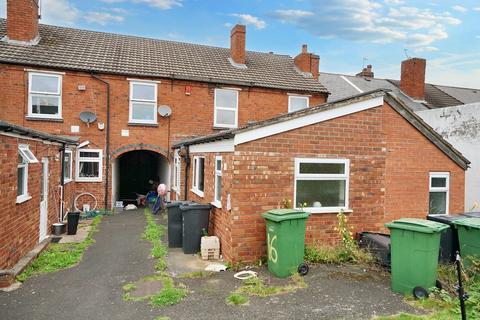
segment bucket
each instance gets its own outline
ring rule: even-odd
[[[52,226],[52,231],[53,235],[58,236],[64,233],[65,231],[65,224],[63,223],[54,223]]]

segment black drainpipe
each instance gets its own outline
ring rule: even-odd
[[[64,179],[65,167],[64,169],[65,159],[65,151],[66,147],[63,143],[60,149],[61,155],[61,168],[60,183],[61,187],[60,202],[60,209],[59,222],[62,222],[63,218],[63,213],[64,207],[63,209],[64,199],[64,193],[65,195],[64,186],[65,186]]]
[[[105,189],[104,202],[105,210],[108,211],[108,204],[109,182],[109,177],[110,155],[110,85],[109,83],[93,73],[90,73],[92,77],[105,84],[107,89],[107,103],[106,126],[106,174]]]
[[[186,166],[185,167],[185,171],[184,188],[184,201],[187,201],[188,199],[188,180],[190,165],[189,146],[185,146],[186,150],[185,157]]]

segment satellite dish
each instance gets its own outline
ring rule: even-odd
[[[89,124],[94,122],[97,119],[96,114],[90,111],[84,111],[80,113],[80,120],[85,123],[89,126]]]
[[[169,117],[172,113],[172,111],[170,107],[166,105],[162,105],[158,107],[158,112],[160,116],[165,117]]]

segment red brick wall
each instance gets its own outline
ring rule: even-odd
[[[58,222],[58,216],[60,194],[59,190],[61,169],[59,146],[43,144],[42,142],[0,135],[0,164],[2,169],[0,173],[0,269],[11,268],[18,260],[35,246],[39,240],[40,198],[41,163],[34,163],[28,165],[28,193],[32,198],[19,204],[16,203],[17,187],[17,173],[18,143],[27,144],[37,158],[41,162],[42,158],[47,157],[49,161],[49,171],[48,214],[47,233],[51,234],[51,224]],[[66,188],[65,199],[69,199],[74,190],[74,184],[70,183]]]
[[[428,212],[429,204],[429,172],[450,172],[450,213],[459,213],[464,211],[464,171],[439,149],[429,142],[427,138],[418,131],[413,129],[407,121],[401,118],[393,109],[389,108],[384,111],[385,127],[385,132],[387,136],[388,153],[386,160],[386,185],[385,220],[390,221],[402,217],[425,217]]]
[[[172,143],[189,137],[213,132],[214,96],[215,85],[205,83],[181,81],[173,81],[166,79],[154,79],[162,82],[158,84],[158,105],[168,105],[174,110],[170,118],[158,117],[158,126],[133,126],[128,124],[129,104],[129,82],[125,76],[101,75],[110,84],[111,90],[111,143],[110,148],[113,159],[123,153],[136,149],[152,149],[172,159],[169,150]],[[33,121],[26,118],[28,107],[28,74],[22,66],[0,64],[0,85],[2,85],[4,95],[0,103],[0,119],[28,127],[57,134],[79,136],[81,141],[90,140],[89,148],[105,149],[105,131],[98,130],[96,122],[88,127],[79,120],[80,111],[89,110],[96,113],[98,121],[106,123],[106,86],[86,73],[67,71],[63,77],[62,114],[63,122]],[[286,91],[257,88],[241,88],[239,95],[239,125],[243,125],[250,120],[262,120],[288,111],[288,96]],[[77,189],[92,192],[96,195],[100,206],[103,206],[104,193],[104,183],[77,183]],[[325,102],[326,94],[313,94],[309,101],[312,106]],[[73,124],[80,127],[80,133],[71,133],[70,128]],[[121,129],[129,130],[129,137],[121,137]],[[185,95],[185,85],[191,86],[191,95]],[[87,86],[85,91],[78,91],[79,84]]]
[[[425,95],[424,91],[425,85],[425,80],[426,60],[419,58],[412,58],[402,62],[401,67],[401,74],[400,89],[405,93],[411,97],[415,99],[423,100]]]
[[[428,209],[428,171],[451,171],[451,188],[450,207],[452,212],[463,207],[464,172],[389,106],[385,105],[328,121],[238,145],[232,159],[233,165],[228,170],[232,180],[223,182],[230,186],[232,212],[221,212],[230,234],[218,234],[221,238],[227,236],[230,246],[223,244],[222,253],[230,261],[253,261],[265,255],[265,223],[260,214],[270,209],[281,207],[283,199],[294,199],[294,159],[304,157],[335,158],[350,158],[349,205],[353,212],[346,214],[355,231],[385,231],[383,224],[396,218],[407,216],[424,218]],[[306,242],[310,244],[321,243],[333,244],[339,240],[337,233],[334,229],[337,224],[336,212],[310,215],[307,225]],[[213,185],[213,171],[212,155],[206,158],[206,186]],[[214,199],[207,186],[205,200]]]

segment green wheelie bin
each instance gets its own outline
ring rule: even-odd
[[[293,209],[274,209],[262,214],[262,216],[266,221],[266,229],[268,260],[268,268],[271,273],[278,277],[283,278],[287,277],[298,271],[302,275],[308,274],[308,267],[304,262],[304,248],[306,223],[309,213]]]
[[[433,221],[410,218],[403,218],[384,225],[390,229],[391,237],[391,287],[394,292],[405,294],[412,294],[417,297],[428,294],[428,289],[436,285],[439,250],[441,232],[450,226]]]
[[[476,259],[480,259],[480,218],[470,218],[468,219],[459,220],[453,222],[458,231],[460,253],[464,261],[464,265],[467,269],[471,264],[471,257],[475,257]]]

